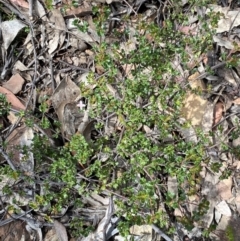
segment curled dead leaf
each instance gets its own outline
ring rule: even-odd
[[[223,115],[224,107],[223,103],[219,102],[215,105],[214,114],[214,125],[216,125],[221,119]]]
[[[12,3],[24,8],[29,8],[29,6],[28,2],[27,2],[23,0],[10,0]]]

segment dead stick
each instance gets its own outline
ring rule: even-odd
[[[16,171],[16,169],[13,163],[9,157],[3,150],[0,146],[0,152],[11,168],[15,171]]]
[[[153,223],[152,227],[156,233],[160,234],[162,238],[163,237],[166,241],[173,241],[170,237],[165,234],[162,230],[155,225]]]

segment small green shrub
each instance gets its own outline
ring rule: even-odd
[[[109,137],[112,143],[117,143],[115,147],[118,155],[124,161],[124,167],[110,154],[108,162],[103,165],[97,161],[91,164],[92,174],[102,181],[104,188],[109,188],[115,192],[121,190],[121,195],[127,198],[127,201],[117,200],[118,214],[124,216],[126,220],[122,223],[121,232],[127,235],[129,226],[136,224],[144,224],[147,220],[158,224],[165,223],[165,228],[169,224],[168,219],[156,214],[158,209],[158,197],[154,195],[158,189],[164,197],[164,203],[171,209],[177,208],[179,204],[185,201],[187,196],[194,194],[198,191],[197,186],[200,182],[199,175],[205,154],[205,147],[209,145],[209,141],[200,129],[198,135],[199,139],[198,144],[187,142],[177,133],[180,127],[184,128],[186,124],[179,124],[180,111],[185,92],[181,85],[174,80],[180,73],[170,63],[177,52],[183,60],[183,65],[189,61],[189,57],[186,53],[185,46],[190,45],[197,59],[204,51],[212,48],[212,36],[215,32],[210,29],[208,24],[203,24],[202,29],[205,35],[193,36],[184,35],[175,29],[173,23],[184,24],[187,20],[187,15],[182,14],[177,5],[173,7],[171,17],[166,20],[164,28],[160,28],[153,23],[139,22],[135,36],[137,44],[137,50],[133,50],[128,53],[117,51],[120,47],[119,42],[109,44],[102,42],[95,50],[97,65],[102,66],[106,73],[97,80],[92,72],[88,77],[88,83],[97,86],[93,89],[81,86],[82,93],[93,107],[90,117],[99,119],[103,109],[109,114],[116,113],[124,128],[123,136],[117,134],[110,137],[103,135],[98,137],[98,143],[92,152],[96,153],[103,152],[109,145]],[[168,175],[177,177],[181,198],[169,195],[161,181]],[[110,12],[104,7],[98,10],[97,27],[99,34],[106,32],[104,23]],[[126,77],[121,81],[116,79],[116,74],[120,65],[134,65],[130,78]],[[158,128],[158,141],[148,138],[141,128],[145,125]],[[189,222],[199,221],[208,209],[207,200],[199,208]],[[121,101],[112,95],[108,87],[109,83],[114,85]],[[139,108],[135,103],[137,98],[141,98],[147,106]],[[212,25],[216,24],[219,15],[212,13],[208,17],[212,19]],[[146,37],[146,33],[151,34],[154,43],[165,43],[164,47],[150,42]],[[118,172],[120,169],[120,175],[114,179],[110,178],[112,171]],[[163,82],[163,77],[167,72],[172,79]],[[129,38],[128,25],[123,35]],[[173,137],[171,141],[166,143],[162,141],[169,137]],[[192,5],[199,4],[205,5],[206,3],[192,1]],[[184,188],[184,183],[188,179],[188,189]],[[169,107],[173,109],[173,113],[168,113]]]
[[[4,94],[0,94],[0,115],[1,117],[8,114],[10,110],[10,106],[11,107],[8,101],[7,100],[5,95]]]

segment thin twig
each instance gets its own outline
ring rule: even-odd
[[[137,13],[129,3],[125,0],[124,1],[135,15],[137,15]]]
[[[9,157],[0,146],[0,152],[11,168],[15,171],[17,170],[13,163]]]
[[[35,80],[35,82],[30,83],[25,86],[28,87],[26,90],[23,91],[23,93],[25,93],[33,86],[35,86],[38,82],[39,81],[46,75],[49,73],[47,72],[45,72]],[[31,86],[29,87],[27,86]]]
[[[49,57],[49,61],[51,74],[50,77],[51,77],[52,91],[56,90],[55,89],[55,84],[53,76],[53,69],[52,58],[50,54]]]
[[[155,184],[155,187],[157,191],[159,199],[163,198],[162,197],[160,190],[157,184]],[[150,174],[148,172],[144,167],[143,170],[152,182],[154,181]]]
[[[160,234],[162,238],[163,237],[166,241],[173,241],[170,237],[165,234],[162,230],[155,225],[153,223],[152,227],[156,233]]]
[[[28,0],[29,4],[29,17],[31,21],[33,17],[32,18],[33,6],[33,0]]]
[[[85,69],[75,65],[73,65],[61,60],[58,60],[58,62],[60,62],[69,66],[73,68],[74,69],[76,69],[82,71],[83,73],[87,73],[90,71],[87,69]]]
[[[232,130],[236,129],[236,127],[232,127],[227,133],[221,141],[223,142],[224,140],[228,138],[228,136],[231,132]],[[213,146],[206,147],[206,150],[209,150],[219,145],[221,143],[218,142],[212,145]],[[226,119],[222,120],[225,121],[225,120]]]
[[[109,204],[108,208],[106,212],[106,221],[103,228],[103,241],[107,241],[108,240],[106,236],[106,232],[109,224],[111,220],[111,218],[114,212],[113,199],[111,195],[109,198]]]
[[[10,9],[10,11],[17,15],[19,18],[23,20],[27,20],[25,15],[20,13],[17,9],[10,4],[3,0],[0,0],[0,2],[4,4],[6,7]]]
[[[53,146],[54,148],[55,144],[55,143],[53,139],[48,135],[47,134],[38,124],[34,123],[34,126],[38,131],[42,133],[42,135],[46,136],[48,139],[52,147]]]
[[[212,71],[213,71],[219,68],[224,67],[225,67],[226,63],[227,62],[223,62],[219,63],[215,65],[210,68],[211,70]],[[198,78],[195,79],[191,81],[194,81],[200,79],[202,79],[206,77],[211,74],[209,71],[207,71],[203,73],[196,77]]]
[[[237,114],[238,113],[234,112],[230,114],[225,117],[223,118],[225,119],[223,119],[217,123],[211,128],[214,129],[221,124],[230,117]]]

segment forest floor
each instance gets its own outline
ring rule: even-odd
[[[0,39],[1,43],[0,68],[1,77],[0,94],[0,218],[0,240],[89,241],[125,240],[208,241],[229,241],[240,240],[240,189],[238,185],[240,181],[240,120],[240,67],[239,63],[240,41],[240,10],[238,1],[184,0],[180,1],[164,0],[35,0],[0,0]]]

